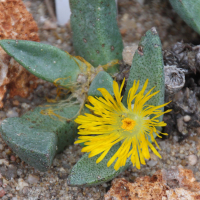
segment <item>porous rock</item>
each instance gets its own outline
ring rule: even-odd
[[[38,31],[38,27],[31,14],[27,11],[25,6],[21,0],[5,0],[0,2],[0,39],[7,39],[26,40],[39,41]],[[10,91],[10,97],[17,95],[26,98],[29,94],[37,85],[36,80],[38,79],[33,75],[31,74],[20,65],[12,58],[0,47],[0,108],[4,107],[3,106],[2,100],[8,88]]]
[[[172,200],[186,200],[184,199],[192,200],[199,199],[200,195],[200,183],[195,180],[192,170],[184,169],[181,167],[174,167],[168,170],[160,170],[155,173],[152,177],[147,176],[143,177],[138,177],[133,184],[129,182],[123,178],[118,178],[113,180],[111,189],[104,195],[105,200],[109,200],[113,199],[117,200],[128,199],[133,200],[140,199],[144,199],[148,200],[152,199],[161,200],[165,199]]]

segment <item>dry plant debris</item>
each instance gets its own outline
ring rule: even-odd
[[[25,6],[21,0],[0,0],[0,39],[7,39],[26,40],[39,41],[38,31],[38,27],[31,14],[27,11]],[[31,74],[9,56],[5,52],[1,47],[0,50],[0,108],[4,107],[2,101],[8,88],[10,91],[10,97],[14,97],[16,95],[23,97],[27,97],[37,85],[36,80],[38,79],[33,75]]]

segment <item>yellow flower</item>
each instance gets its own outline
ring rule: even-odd
[[[160,137],[161,132],[155,128],[158,127],[166,126],[166,123],[158,121],[158,118],[165,113],[170,112],[170,109],[164,112],[160,109],[169,103],[157,106],[149,105],[144,105],[147,101],[159,92],[159,91],[152,93],[153,88],[145,94],[144,93],[148,83],[148,79],[147,79],[141,91],[136,95],[139,85],[139,81],[134,81],[132,88],[129,91],[127,101],[127,109],[121,102],[122,98],[121,94],[125,79],[119,89],[117,82],[113,81],[113,89],[115,96],[115,100],[105,88],[100,88],[98,89],[102,94],[104,98],[100,97],[95,97],[89,96],[88,99],[93,106],[86,104],[86,106],[95,114],[87,114],[78,116],[75,120],[76,123],[80,124],[78,128],[79,130],[79,139],[75,143],[84,143],[86,146],[82,148],[82,152],[91,152],[89,158],[101,153],[100,157],[97,159],[96,163],[101,162],[113,145],[121,141],[121,146],[112,157],[107,164],[108,168],[117,158],[114,168],[116,170],[125,165],[127,158],[131,157],[131,162],[140,170],[140,163],[145,165],[145,159],[150,159],[149,146],[156,156],[162,158],[155,148],[149,141],[149,136],[159,149],[158,144],[154,138],[153,133]],[[131,103],[134,99],[134,105]]]

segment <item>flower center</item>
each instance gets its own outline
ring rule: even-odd
[[[126,118],[122,120],[122,124],[123,123],[121,127],[122,128],[129,131],[132,130],[133,130],[134,126],[135,128],[136,122],[135,121],[129,118]]]

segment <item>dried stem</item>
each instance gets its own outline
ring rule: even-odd
[[[51,4],[50,0],[45,0],[45,3],[47,7],[48,12],[53,21],[56,22],[57,20],[53,9],[52,2]]]

